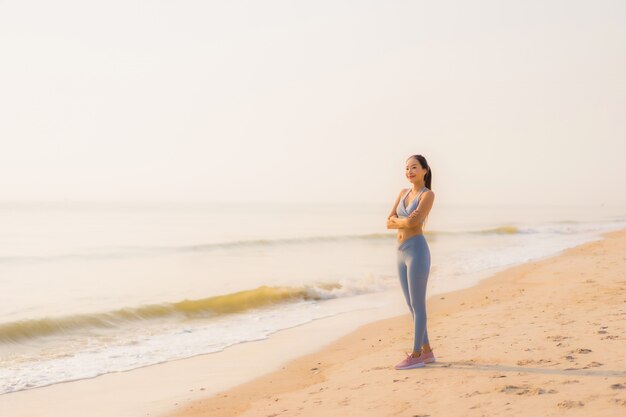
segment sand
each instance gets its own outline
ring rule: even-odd
[[[166,417],[233,416],[247,417],[308,416],[431,416],[604,416],[626,416],[626,230],[604,234],[604,239],[571,248],[556,256],[516,266],[498,273],[473,287],[432,297],[427,300],[429,337],[438,362],[417,369],[396,371],[392,366],[401,360],[412,345],[412,325],[409,313],[365,325],[316,352],[292,360],[279,370],[206,398],[173,405]],[[258,350],[256,359],[261,362],[266,352]]]

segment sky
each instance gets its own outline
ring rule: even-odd
[[[400,190],[409,185],[404,173],[406,159],[413,154],[424,154],[433,172],[432,188],[439,204],[626,206],[626,2],[601,0],[444,1],[236,1],[110,0],[0,1],[0,201],[123,201],[392,203]]]

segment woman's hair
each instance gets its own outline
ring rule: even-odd
[[[432,190],[431,186],[432,180],[432,172],[430,167],[427,162],[425,157],[421,155],[413,155],[406,159],[415,158],[420,164],[422,168],[427,169],[427,171],[424,177],[425,185],[429,190]],[[425,227],[428,217],[427,215],[424,221],[424,227]]]
[[[427,162],[425,157],[421,155],[413,155],[406,159],[415,158],[420,164],[422,168],[427,169],[427,172],[424,177],[425,185],[429,190],[432,190],[431,186],[432,178],[432,172]]]

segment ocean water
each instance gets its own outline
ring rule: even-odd
[[[384,228],[389,206],[372,204],[283,204],[275,205],[148,203],[1,203],[0,208],[0,395],[12,392],[219,351],[238,343],[263,339],[276,331],[356,310],[376,308],[390,301],[383,295],[401,291],[397,280],[395,231]],[[472,207],[435,205],[424,230],[432,254],[428,295],[466,287],[506,267],[551,256],[567,248],[600,238],[601,233],[626,227],[626,207],[538,207],[526,206]]]

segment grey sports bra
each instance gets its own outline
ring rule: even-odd
[[[424,191],[428,190],[428,188],[424,186],[418,195],[409,206],[410,207],[405,207],[405,200],[408,195],[412,189],[410,187],[407,191],[403,196],[398,205],[396,209],[396,214],[400,217],[408,217],[417,207],[419,203],[419,199]]]

